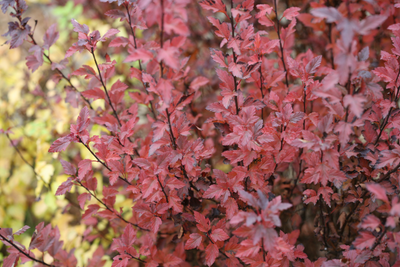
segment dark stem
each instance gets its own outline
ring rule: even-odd
[[[261,242],[261,243],[263,258],[264,263],[266,260],[266,253],[264,247],[264,242],[262,237]]]
[[[284,52],[281,38],[280,33],[280,22],[278,18],[277,7],[277,0],[274,0],[274,11],[276,16],[277,24],[277,33],[279,41],[281,55],[281,59],[284,69],[285,73],[286,83],[287,87],[289,87],[288,78],[288,73],[287,71],[285,62],[284,57]]]
[[[136,260],[142,263],[147,263],[147,262],[142,260],[139,258],[135,257],[126,251],[125,252],[126,254],[130,256],[131,256],[131,258]]]
[[[177,147],[176,143],[176,140],[173,133],[172,128],[172,124],[170,118],[170,112],[169,114],[168,109],[167,107],[166,111],[169,127],[170,131],[170,135],[172,143],[174,149],[175,151]]]
[[[262,68],[262,64],[261,64],[259,69],[260,79],[260,90],[262,98],[262,102],[264,97],[263,88],[263,81]],[[261,112],[261,118],[263,122],[263,127],[264,125],[264,110],[262,107]]]
[[[332,24],[330,23],[328,23],[328,28],[329,40],[332,45],[333,45],[332,37],[331,36],[332,28]],[[331,49],[330,57],[331,61],[331,65],[332,69],[335,69],[334,65],[334,61],[333,46]]]
[[[1,239],[2,239],[9,243],[10,244],[26,257],[32,260],[33,261],[37,262],[43,265],[52,267],[53,265],[48,264],[43,261],[42,261],[31,256],[29,255],[31,254],[27,253],[21,249],[10,240],[5,237],[4,236],[0,234]]]
[[[74,86],[73,86],[71,81],[60,69],[56,68],[57,72],[62,76],[62,78],[68,82],[72,89],[78,93],[79,93],[80,97],[88,104],[89,108],[93,110],[93,108],[90,102],[87,98],[83,96],[81,92],[79,92],[77,88]],[[51,64],[53,63],[49,55],[46,55],[43,51],[43,55],[49,62]],[[29,34],[29,36],[31,39],[33,44],[36,45],[38,45],[37,44],[32,34]]]
[[[225,252],[220,249],[219,248],[219,252],[223,255],[228,259],[229,259],[229,257]],[[215,244],[212,240],[206,232],[207,239],[208,238],[212,244]],[[237,258],[242,265],[245,266],[247,265],[241,260],[242,259]]]
[[[24,157],[21,152],[18,148],[13,142],[8,133],[6,133],[6,135],[7,139],[8,139],[15,150],[19,155],[24,162],[29,166],[30,166],[36,176],[40,178],[47,187],[51,190],[51,184],[46,182],[43,177],[36,172],[34,166],[27,161]]]
[[[380,244],[382,239],[386,233],[386,227],[382,233],[375,242],[372,248],[371,247],[371,251],[372,253],[379,244]]]
[[[99,74],[99,78],[102,85],[105,91],[109,104],[111,107],[113,111],[114,115],[118,122],[119,126],[122,126],[121,122],[115,109],[111,101],[111,99],[108,92],[107,88],[103,79],[101,73],[98,63],[96,59],[94,51],[92,46],[91,51],[91,53],[95,62],[95,64],[97,68]]]
[[[158,175],[156,175],[157,179],[158,182],[162,190],[162,192],[163,192],[166,199],[167,203],[169,203],[167,194],[166,193],[163,186],[162,185]]]
[[[134,46],[136,50],[137,49],[137,45],[136,36],[134,30],[132,26],[132,22],[129,8],[129,4],[126,4],[125,6],[127,11],[129,24],[129,27],[131,31],[133,38],[134,42]],[[152,101],[149,101],[150,105],[150,109],[155,119],[157,118],[155,112],[154,107]],[[138,62],[139,64],[139,68],[142,73],[143,71],[143,69],[141,64],[141,60],[139,58]],[[147,88],[145,84],[141,81],[145,90],[146,94],[149,94],[147,90]]]
[[[94,198],[100,203],[108,210],[114,214],[120,219],[126,223],[145,231],[150,231],[148,230],[143,228],[136,224],[132,223],[128,221],[116,212],[114,211],[116,210],[112,209],[108,206],[92,192],[86,187],[78,180],[75,181],[82,187]]]
[[[232,38],[235,38],[235,30],[234,19],[231,11],[230,14],[230,20],[231,24],[232,32],[231,31]],[[235,101],[236,111],[236,115],[240,114],[239,113],[239,110],[238,97],[236,96],[234,97]],[[232,74],[232,75],[234,79],[234,87],[236,93],[238,91],[237,84],[237,78],[236,76]],[[237,58],[235,52],[232,47],[232,53],[235,65],[237,62]],[[231,0],[231,10],[233,7],[233,0]]]
[[[340,230],[342,234],[344,230],[349,221],[358,207],[361,203],[362,202],[358,202],[346,217],[345,221],[343,224],[343,225]],[[378,184],[385,180],[389,178],[391,174],[396,172],[400,167],[400,165],[399,163],[396,167],[388,172],[375,183],[379,183]],[[360,198],[364,199],[365,200],[368,195],[369,192],[368,191],[364,191]],[[343,235],[341,235],[341,240]]]
[[[92,155],[96,158],[97,162],[98,162],[104,166],[107,170],[111,172],[112,170],[106,165],[108,164],[106,164],[98,158],[96,154],[92,151],[90,147],[83,142],[79,136],[78,138],[80,142],[81,143],[85,146]],[[117,177],[122,180],[129,185],[131,185],[131,183],[126,179],[120,176]]]
[[[326,234],[326,230],[324,217],[323,212],[323,206],[322,208],[323,202],[322,196],[321,194],[319,200],[320,216],[321,222],[321,226],[323,229],[323,235],[322,235],[325,247],[328,247],[325,235]]]
[[[164,40],[163,41],[164,24],[164,0],[160,0],[161,2],[161,22],[160,39],[160,45],[161,49],[163,48]],[[163,75],[163,68],[162,61],[160,61],[160,76],[162,79]]]

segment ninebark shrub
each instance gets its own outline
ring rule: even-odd
[[[9,12],[13,19],[6,34],[11,50],[28,41],[31,45],[25,65],[33,72],[46,63],[51,65],[54,80],[67,90],[61,96],[81,113],[63,136],[56,136],[48,152],[57,153],[65,174],[70,175],[54,193],[60,196],[73,190],[82,215],[80,223],[87,227],[82,242],[101,244],[84,266],[102,266],[106,257],[112,258],[112,266],[306,266],[400,266],[399,200],[400,136],[399,81],[400,33],[400,2],[383,0],[371,1],[312,1],[204,0],[200,2],[187,0],[118,0],[80,1],[88,11],[94,4],[107,21],[123,21],[121,29],[111,29],[104,34],[72,18],[73,32],[69,33],[74,42],[60,62],[52,61],[50,49],[60,37],[56,25],[49,26],[43,38],[35,36],[33,21],[24,15],[28,7],[24,0],[4,0],[0,2],[3,13]],[[74,250],[65,251],[57,225],[40,223],[28,248],[15,240],[33,224],[15,232],[10,228],[0,228],[0,239],[8,248],[9,255],[2,264],[6,267],[33,260],[37,266],[77,266]],[[77,53],[91,57],[93,63],[70,70],[72,56]],[[82,146],[90,153],[90,157],[68,157],[66,150]],[[101,221],[107,221],[109,234],[115,237],[111,242],[95,226]],[[129,200],[130,205],[120,209],[115,208],[117,199]],[[79,85],[70,82],[73,76],[83,76]],[[91,134],[92,127],[101,128],[101,135]],[[100,173],[103,178],[99,187],[95,173]],[[12,129],[2,130],[10,139]],[[43,259],[37,251],[50,256]],[[93,104],[103,102],[103,108]],[[121,34],[122,27],[128,34]]]

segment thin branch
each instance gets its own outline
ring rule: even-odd
[[[91,53],[92,55],[96,66],[99,74],[99,78],[102,85],[105,91],[109,104],[111,107],[113,111],[114,115],[118,122],[119,126],[122,126],[122,124],[115,109],[113,105],[107,89],[104,81],[102,77],[100,69],[97,61],[95,55],[93,47],[91,49]]]
[[[389,121],[391,114],[394,109],[395,108],[391,107],[385,119],[383,124],[381,125],[379,134],[378,135],[374,144],[375,146],[379,141],[380,137]],[[395,97],[395,101],[396,105],[397,105],[400,89],[400,85],[397,89],[397,91]],[[400,68],[396,78],[394,85],[396,86],[400,73]]]
[[[161,49],[163,48],[164,40],[164,35],[163,37],[164,29],[164,0],[160,0],[161,2],[161,21],[160,38],[160,45]],[[162,61],[160,61],[160,76],[162,79],[163,75],[163,68]]]
[[[52,265],[48,264],[41,260],[35,258],[29,255],[31,254],[27,253],[21,249],[10,240],[5,237],[4,236],[0,234],[1,239],[5,240],[6,242],[10,244],[26,257],[36,262],[46,266],[52,267],[55,265]]]
[[[125,7],[127,11],[128,17],[129,27],[131,31],[132,36],[133,36],[135,50],[136,49],[138,48],[137,44],[136,37],[134,30],[132,26],[132,22],[129,8],[129,4],[126,4]],[[152,101],[149,101],[150,105],[150,109],[155,119],[157,118]],[[138,61],[140,71],[143,72],[142,64],[140,58]],[[142,79],[141,81],[147,95],[148,94],[150,93],[147,91],[147,87],[143,81]]]
[[[344,230],[349,221],[354,214],[361,202],[359,201],[350,212],[346,217],[342,227],[341,228],[340,230],[342,234]],[[390,178],[390,175],[400,169],[400,164],[397,164],[395,168],[388,172],[376,182],[378,184],[387,179]],[[364,191],[360,198],[362,198],[364,201],[368,196],[369,191]],[[343,235],[341,235],[340,240],[342,240]]]
[[[177,148],[176,140],[173,133],[172,128],[172,124],[170,118],[170,112],[169,114],[168,109],[167,107],[166,112],[168,121],[170,132],[170,136],[173,146],[174,150],[178,149]]]
[[[325,235],[326,233],[326,229],[324,217],[323,212],[323,206],[322,208],[323,202],[322,196],[321,194],[319,200],[320,216],[321,222],[321,226],[323,230],[323,235],[322,235],[325,247],[328,247]]]
[[[142,260],[139,258],[135,257],[128,252],[126,250],[125,253],[126,254],[130,256],[131,256],[131,258],[136,260],[142,263],[145,263],[146,265],[147,262],[143,260]]]
[[[263,239],[265,238],[261,238],[261,243],[263,258],[264,263],[266,260],[266,254],[264,246],[264,240]]]
[[[263,86],[263,79],[262,68],[262,64],[261,64],[259,69],[260,81],[260,90],[262,98],[262,100],[264,99]],[[262,107],[261,109],[261,117],[263,125],[264,127],[264,111],[263,113],[264,109]],[[260,58],[260,55],[259,56]]]
[[[235,37],[235,29],[234,20],[231,10],[230,14],[231,29],[232,29],[231,33],[233,40]],[[239,110],[238,97],[236,96],[235,95],[234,100],[235,100],[236,112],[237,116],[239,114]],[[238,90],[237,82],[237,78],[236,76],[232,74],[232,75],[234,79],[234,87],[236,93]],[[234,51],[232,47],[232,52],[234,63],[237,64],[237,59],[235,51]],[[231,9],[232,11],[233,5],[233,0],[231,0]]]
[[[92,155],[96,158],[97,162],[98,162],[104,166],[105,168],[111,172],[112,171],[111,168],[108,167],[107,164],[106,164],[98,158],[96,154],[90,149],[90,147],[83,142],[79,136],[78,138],[80,142],[81,143],[85,146]],[[122,180],[129,185],[131,185],[131,183],[126,179],[120,176],[117,177]]]
[[[86,187],[78,180],[75,181],[82,187],[94,198],[100,203],[108,210],[114,214],[120,219],[126,223],[138,228],[144,231],[150,231],[148,230],[143,228],[138,225],[128,221],[119,214],[113,209],[111,208],[107,205],[92,192]]]
[[[284,57],[284,52],[281,38],[280,33],[280,22],[278,18],[277,1],[278,0],[274,0],[274,11],[276,16],[277,24],[277,29],[276,29],[279,41],[280,48],[281,54],[281,61],[282,61],[285,73],[286,83],[287,87],[289,87],[288,77],[288,73],[287,71],[285,62]]]
[[[168,197],[165,191],[163,186],[162,185],[158,175],[156,175],[157,179],[158,182],[162,190],[162,192],[163,192],[166,199],[167,203],[169,203]]]
[[[8,139],[15,150],[19,155],[24,162],[29,166],[30,166],[36,176],[40,178],[47,187],[51,190],[51,185],[45,181],[43,177],[36,172],[34,166],[28,162],[22,154],[18,147],[14,144],[8,133],[6,133],[6,135],[7,139]]]
[[[373,252],[377,246],[381,243],[382,238],[385,236],[386,232],[386,227],[382,233],[375,242],[372,248],[371,247],[371,252]]]
[[[57,72],[61,75],[62,78],[68,82],[70,86],[75,92],[79,93],[80,97],[88,104],[89,108],[93,110],[93,108],[89,100],[85,97],[82,94],[72,83],[70,79],[58,68],[56,68]],[[51,65],[53,64],[53,62],[50,58],[50,55],[46,55],[43,51],[43,56],[48,60]],[[29,38],[30,37],[33,44],[36,45],[38,45],[37,44],[33,36],[33,34],[29,34]]]

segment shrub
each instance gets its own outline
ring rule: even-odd
[[[26,65],[33,73],[45,63],[51,64],[54,80],[67,90],[59,95],[80,112],[67,133],[55,137],[48,151],[56,154],[68,178],[54,191],[57,196],[75,194],[66,210],[78,205],[81,211],[80,222],[86,228],[81,241],[97,247],[88,261],[81,261],[86,266],[104,265],[107,259],[112,259],[112,266],[226,266],[400,266],[399,218],[400,214],[399,188],[400,148],[399,75],[400,39],[399,4],[386,1],[278,1],[230,0],[177,1],[167,0],[101,0],[96,12],[112,27],[103,34],[74,19],[71,37],[74,41],[60,61],[52,60],[50,49],[60,37],[56,25],[49,26],[41,41],[36,40],[31,20],[24,14],[28,7],[24,0],[2,0],[3,14],[10,8],[13,19],[6,34],[11,49],[30,42]],[[72,250],[68,251],[63,244],[57,224],[38,224],[28,248],[14,238],[25,232],[29,225],[15,232],[10,228],[0,229],[0,240],[9,248],[4,267],[33,260],[38,266],[75,266],[79,263]],[[77,53],[92,60],[87,64],[77,66]],[[9,130],[2,130],[17,150]],[[102,231],[96,227],[101,221],[108,224]],[[89,11],[90,1],[81,1]]]

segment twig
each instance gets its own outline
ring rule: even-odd
[[[80,142],[81,143],[87,148],[92,155],[96,158],[97,162],[98,162],[104,166],[105,168],[111,172],[112,171],[111,168],[108,167],[107,164],[106,164],[98,158],[96,154],[90,149],[90,147],[83,142],[79,136],[78,138]],[[131,183],[126,179],[120,176],[117,177],[122,180],[129,185],[131,185]]]
[[[128,252],[126,250],[125,253],[126,254],[130,256],[131,256],[131,258],[136,260],[142,263],[147,263],[147,262],[142,260],[139,258],[135,257]]]
[[[322,196],[321,194],[319,200],[320,215],[321,223],[321,227],[323,227],[323,235],[322,235],[325,246],[326,247],[328,247],[325,235],[326,234],[326,230],[324,217],[323,212],[323,206],[322,208],[323,202]]]
[[[169,203],[168,197],[165,191],[163,186],[162,185],[158,175],[156,175],[158,182],[162,190],[162,192],[163,192],[166,199],[167,203]]]
[[[230,19],[232,31],[231,33],[233,40],[235,37],[235,30],[234,19],[231,10],[230,14]],[[236,111],[236,115],[240,114],[239,113],[239,110],[238,97],[236,96],[234,97],[235,101]],[[237,84],[237,80],[236,76],[232,74],[232,75],[234,79],[234,87],[236,93],[238,91]],[[235,51],[234,51],[232,47],[232,51],[233,59],[235,64],[237,63],[237,59]],[[231,9],[233,8],[233,0],[231,0]]]
[[[102,85],[105,91],[109,104],[111,107],[113,111],[114,115],[118,122],[119,126],[122,126],[121,122],[115,109],[112,103],[107,89],[103,79],[101,73],[98,63],[96,59],[93,47],[91,49],[91,53],[92,55],[96,66],[99,74],[99,78]]]
[[[288,73],[287,71],[285,62],[284,57],[284,52],[281,38],[280,33],[280,22],[278,18],[277,1],[278,0],[274,0],[274,10],[277,22],[277,29],[276,29],[279,41],[280,48],[281,54],[281,61],[282,61],[285,73],[286,83],[287,87],[289,87],[288,77]]]
[[[92,192],[86,187],[78,180],[76,180],[78,184],[82,187],[94,198],[100,203],[108,210],[113,213],[120,219],[126,223],[145,231],[150,231],[148,230],[143,228],[136,224],[132,223],[128,221],[119,214],[113,209],[112,209],[108,206],[101,200]]]
[[[164,0],[160,0],[161,2],[161,21],[160,38],[160,45],[161,49],[163,48],[164,40],[163,41],[164,24]],[[160,76],[162,79],[163,75],[163,68],[162,61],[160,61]]]
[[[2,239],[9,243],[10,244],[26,257],[34,261],[43,265],[52,267],[55,265],[52,265],[48,264],[41,260],[35,258],[29,255],[31,254],[27,253],[21,249],[10,240],[5,237],[4,236],[0,234],[1,239]]]
[[[134,42],[134,46],[136,50],[137,49],[137,45],[136,36],[134,30],[132,26],[132,22],[129,8],[129,4],[126,4],[125,7],[127,11],[128,17],[129,27],[131,31],[133,38]],[[155,119],[157,118],[152,101],[149,101],[151,109],[150,109]],[[143,71],[143,69],[141,64],[141,60],[139,58],[138,62],[139,64],[139,68],[142,73]],[[146,87],[145,83],[141,80],[143,86],[145,90],[146,94],[149,94]]]
[[[27,161],[24,157],[21,152],[18,148],[13,142],[10,137],[8,133],[6,133],[6,135],[7,139],[8,139],[15,150],[19,155],[24,162],[29,166],[30,166],[36,176],[40,178],[51,191],[51,184],[46,182],[43,177],[36,172],[34,166]]]
[[[82,94],[72,83],[70,79],[58,68],[56,68],[57,72],[61,75],[63,79],[67,81],[72,89],[78,93],[79,93],[80,97],[88,104],[89,108],[93,110],[93,108],[89,100],[85,97]],[[48,60],[51,65],[53,64],[53,62],[50,58],[50,55],[46,55],[43,51],[43,56]],[[34,38],[33,35],[34,34],[29,34],[29,38],[30,37],[33,44],[36,45],[37,45],[37,43]]]
[[[395,108],[391,107],[386,118],[380,128],[380,131],[378,135],[374,144],[375,146],[378,143],[381,136],[386,126],[387,125],[391,114],[394,109]],[[397,91],[395,97],[395,101],[396,105],[397,105],[400,89],[400,85],[397,89]],[[396,78],[394,85],[396,86],[400,73],[400,68]]]

